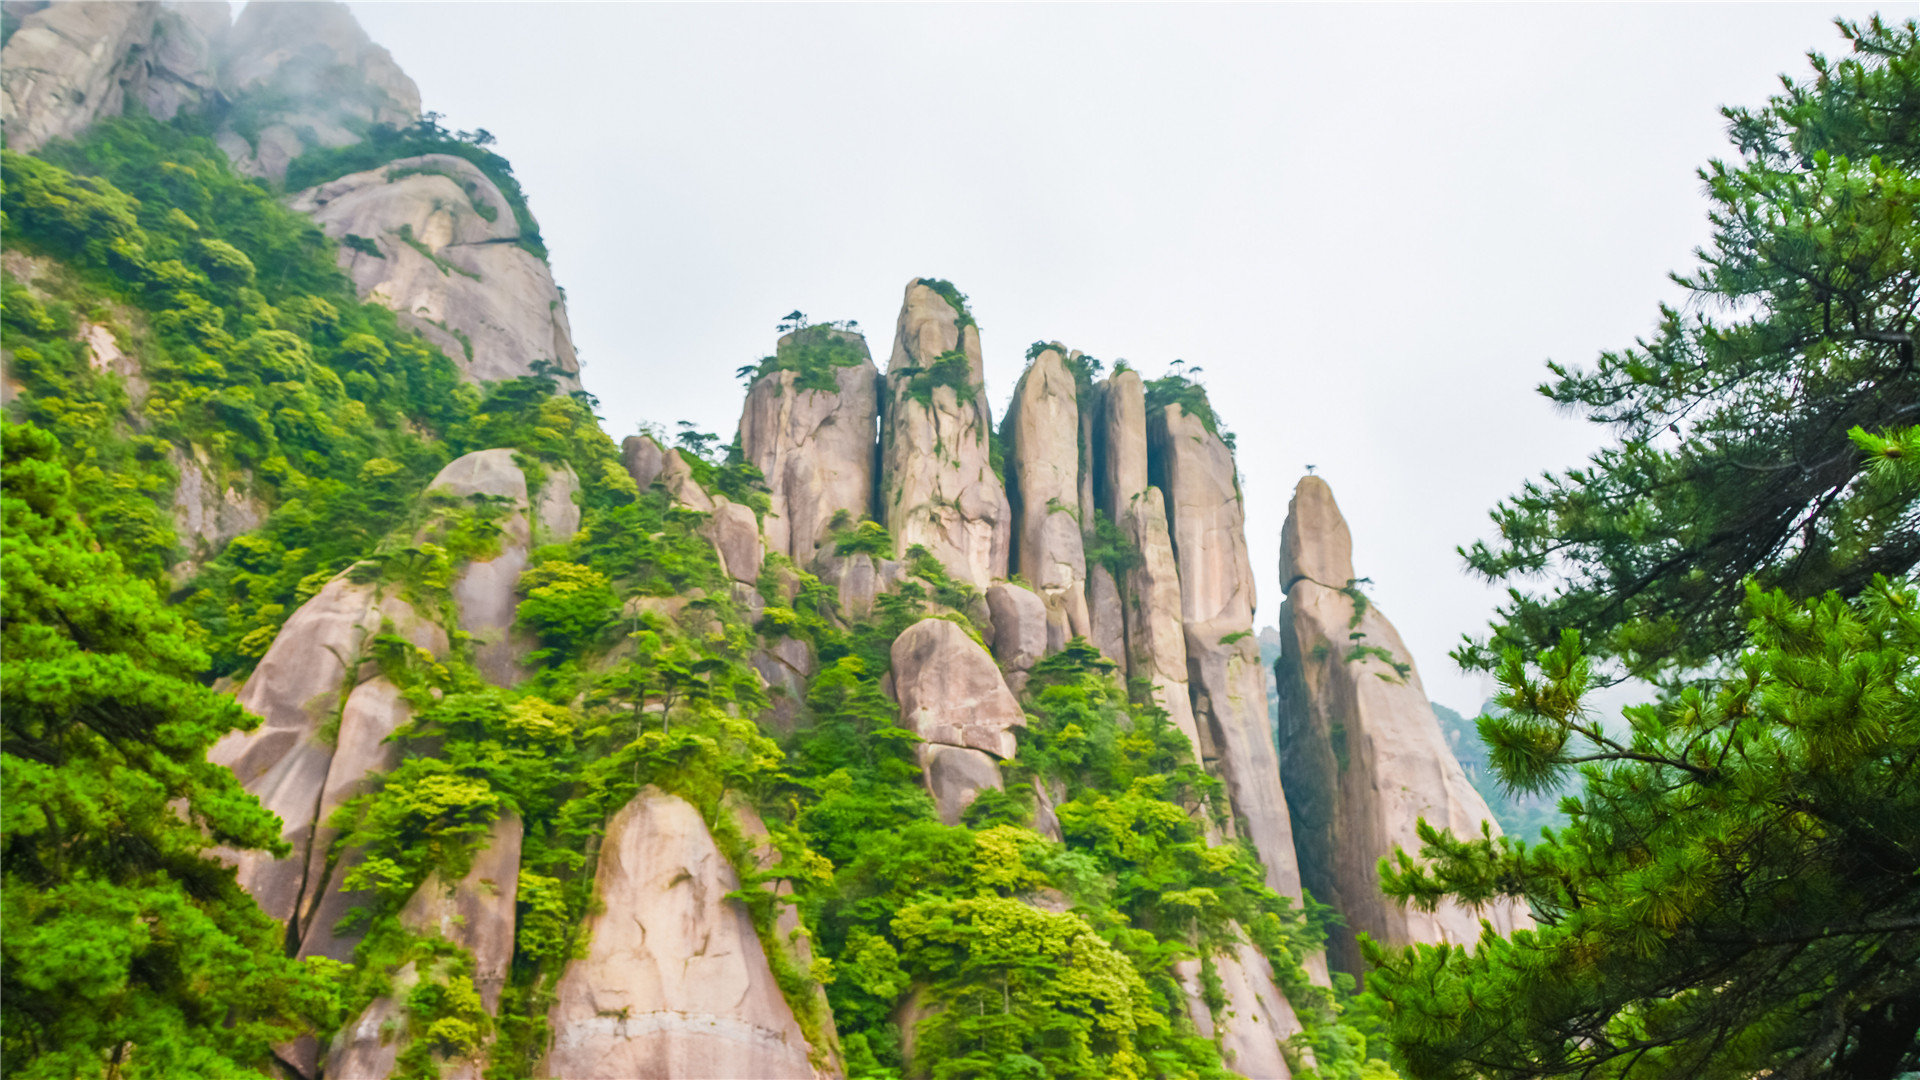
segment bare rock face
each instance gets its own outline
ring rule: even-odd
[[[897,556],[915,545],[925,545],[954,578],[983,589],[1007,574],[1013,520],[1004,487],[990,465],[991,419],[986,401],[977,327],[933,288],[916,278],[907,288],[887,376],[887,402],[883,420],[881,514],[895,541]],[[941,356],[965,357],[965,388],[932,384]]]
[[[214,93],[215,51],[225,34],[229,13],[226,3],[162,4],[153,1],[80,0],[48,4],[8,4],[9,13],[21,19],[0,55],[0,118],[10,148],[22,152],[35,151],[51,139],[77,136],[96,120],[121,115],[131,101],[158,119],[169,120],[182,109],[200,106]]]
[[[515,462],[513,449],[498,448],[469,453],[443,467],[427,490],[459,497],[481,496],[510,499],[514,508],[499,522],[499,552],[494,558],[466,563],[456,573],[451,589],[458,614],[459,629],[475,637],[475,665],[490,682],[509,687],[525,675],[519,664],[531,646],[512,629],[518,604],[517,588],[520,576],[528,565],[533,539],[527,513],[529,503],[526,476]]]
[[[242,172],[277,180],[284,179],[290,161],[311,148],[344,146],[358,141],[368,124],[409,125],[421,115],[419,89],[383,48],[373,43],[343,3],[325,2],[248,4],[243,8],[229,35],[222,68],[221,90],[232,100],[248,96],[269,103],[250,137],[228,128],[216,138]]]
[[[765,557],[759,523],[751,508],[716,496],[712,514],[702,531],[719,555],[724,572],[736,581],[751,584],[757,581]]]
[[[1010,408],[1011,445],[1006,448],[1017,523],[1018,570],[1051,610],[1063,617],[1069,635],[1091,636],[1092,626],[1085,593],[1086,571],[1080,507],[1080,429],[1076,382],[1058,347],[1043,349],[1026,370],[1016,388]]]
[[[746,460],[762,470],[771,494],[771,505],[763,523],[768,549],[790,556],[798,567],[812,567],[820,550],[829,544],[829,524],[843,510],[852,521],[871,515],[878,407],[877,374],[862,335],[819,325],[788,333],[777,344],[778,355],[788,355],[802,349],[845,350],[858,356],[859,364],[832,368],[834,389],[800,389],[798,371],[778,371],[759,378],[748,392],[739,427],[740,444]]]
[[[779,862],[763,820],[748,800],[734,791],[727,791],[722,803],[732,815],[742,834],[753,844],[756,867],[765,872]],[[792,965],[802,971],[810,970],[814,957],[811,940],[793,904],[782,904],[775,919],[774,932],[781,950]],[[838,1037],[824,985],[816,983],[813,988],[814,1014],[823,1021],[815,1056],[824,1059],[818,1072],[831,1077],[843,1076],[845,1071]],[[792,890],[790,882],[764,882],[762,888],[771,889],[782,895],[790,895]]]
[[[398,160],[380,168],[341,177],[296,194],[290,206],[312,218],[328,235],[342,241],[338,257],[363,298],[381,303],[441,348],[470,381],[485,383],[532,374],[536,363],[545,361],[563,391],[578,390],[578,364],[562,298],[544,261],[518,244],[523,235],[513,210],[497,186],[474,164],[454,155],[432,154]]]
[[[1360,976],[1366,969],[1353,935],[1364,931],[1387,946],[1444,942],[1472,946],[1484,917],[1502,934],[1532,925],[1528,915],[1505,901],[1474,911],[1449,900],[1431,914],[1392,903],[1379,892],[1377,864],[1398,846],[1417,853],[1416,822],[1422,818],[1459,836],[1477,836],[1484,822],[1498,836],[1500,830],[1446,743],[1402,639],[1378,608],[1370,603],[1355,627],[1353,599],[1337,588],[1353,578],[1350,535],[1324,480],[1309,475],[1297,487],[1283,541],[1282,578],[1292,583],[1280,619],[1283,653],[1274,670],[1280,691],[1280,739],[1288,802],[1298,833],[1302,875],[1315,897],[1342,910],[1349,928],[1332,933],[1327,951],[1333,966]],[[1406,667],[1405,675],[1374,654],[1347,660],[1355,643],[1384,650]]]
[[[986,596],[994,632],[992,646],[994,658],[1008,675],[1010,687],[1016,676],[1024,683],[1024,676],[1048,651],[1048,612],[1042,599],[1028,588],[1003,582],[988,589]]]
[[[804,702],[808,680],[816,668],[811,646],[805,641],[789,637],[779,637],[756,650],[750,658],[750,662],[766,685],[771,703],[769,710],[760,717],[762,724],[782,736],[796,729]]]
[[[1243,941],[1223,954],[1212,959],[1227,1000],[1218,1019],[1210,1011],[1203,997],[1201,960],[1179,961],[1174,968],[1191,1017],[1202,1036],[1215,1040],[1221,1049],[1223,1061],[1235,1074],[1254,1080],[1290,1080],[1291,1073],[1279,1045],[1303,1029],[1287,998],[1277,986],[1268,960],[1256,949]]]
[[[894,641],[891,651],[891,674],[904,725],[923,739],[918,748],[921,764],[942,819],[952,825],[981,788],[1001,786],[996,761],[1013,757],[1018,747],[1012,728],[1025,725],[1025,716],[989,654],[956,623],[940,618],[927,618],[911,626]]]
[[[1122,599],[1114,576],[1104,565],[1094,565],[1089,569],[1088,588],[1088,599],[1091,628],[1090,640],[1106,659],[1115,663],[1122,674],[1126,671],[1125,613]]]
[[[1301,884],[1278,764],[1269,732],[1265,679],[1253,635],[1254,586],[1244,535],[1244,516],[1231,453],[1217,435],[1177,405],[1168,405],[1149,417],[1150,466],[1164,477],[1174,551],[1178,565],[1190,689],[1204,756],[1216,759],[1236,812],[1267,869],[1267,885],[1286,895],[1300,896]]]
[[[253,491],[250,473],[241,472],[238,483],[220,484],[210,472],[210,462],[197,445],[192,456],[175,446],[168,455],[179,477],[173,494],[172,513],[175,530],[186,550],[186,558],[172,569],[174,580],[181,583],[192,576],[205,562],[215,557],[233,538],[256,529],[265,522],[269,509]]]
[[[745,908],[725,896],[741,886],[736,873],[714,843],[697,809],[682,799],[649,786],[610,819],[600,851],[595,890],[605,910],[588,918],[589,954],[571,964],[559,983],[549,1018],[552,1042],[540,1074],[570,1080],[729,1080],[741,1077],[810,1080],[816,1075],[804,1036],[776,983]]]
[[[1150,487],[1130,497],[1117,518],[1120,526],[1142,558],[1127,574],[1127,594],[1124,606],[1129,677],[1148,679],[1157,700],[1191,744],[1196,762],[1203,760],[1205,751],[1195,719],[1188,681],[1188,660],[1180,597],[1180,579],[1160,491]]]
[[[837,589],[842,617],[850,618],[864,617],[872,613],[876,599],[882,593],[890,591],[906,578],[904,563],[899,560],[858,553],[842,555],[823,549],[816,561],[820,580]]]
[[[337,708],[345,709],[360,688],[364,649],[387,621],[419,647],[444,654],[446,635],[400,599],[380,596],[374,585],[355,585],[343,576],[332,581],[291,616],[237,696],[241,705],[263,719],[253,733],[230,732],[209,751],[209,761],[230,767],[243,785],[283,820],[282,836],[294,846],[291,855],[280,860],[258,850],[231,854],[241,883],[274,919],[291,920],[303,907],[303,895],[319,896],[327,883],[309,879],[309,864],[325,794],[350,789],[366,769],[381,768],[383,751],[355,735],[342,756],[339,777],[334,777],[336,746],[322,737]],[[362,708],[354,710],[355,731],[364,724],[370,735],[393,722],[377,689],[361,696]],[[342,713],[343,733],[349,717]]]
[[[435,934],[469,951],[475,959],[475,984],[487,1012],[494,1013],[509,973],[513,950],[517,889],[524,829],[519,817],[509,814],[495,820],[465,875],[450,884],[437,872],[428,876],[403,909],[399,918],[408,928],[420,933]]]
[[[1148,455],[1144,387],[1138,372],[1129,370],[1116,373],[1104,382],[1101,442],[1104,450],[1097,473],[1096,490],[1101,508],[1119,524],[1121,509],[1149,487]]]

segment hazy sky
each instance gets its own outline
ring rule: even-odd
[[[1548,358],[1581,363],[1648,332],[1707,228],[1697,168],[1725,147],[1720,104],[1762,102],[1782,72],[1803,74],[1806,50],[1843,51],[1830,19],[1873,9],[1823,6],[696,6],[353,3],[355,13],[453,127],[491,129],[531,197],[568,302],[586,378],[616,439],[646,420],[733,433],[743,390],[732,371],[772,351],[778,317],[797,307],[817,319],[858,318],[884,365],[904,284],[915,275],[947,277],[973,298],[997,418],[1034,339],[1055,340],[1156,376],[1176,357],[1198,366],[1225,425],[1236,433],[1263,626],[1278,612],[1277,539],[1293,486],[1309,462],[1331,483],[1354,533],[1357,569],[1408,642],[1432,698],[1470,712],[1488,687],[1446,659],[1461,632],[1480,629],[1499,593],[1466,575],[1455,549],[1487,531],[1486,510],[1538,471],[1575,464],[1604,436],[1534,394]]]

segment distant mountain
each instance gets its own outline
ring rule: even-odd
[[[1470,781],[1486,800],[1503,830],[1509,835],[1528,840],[1536,839],[1542,827],[1560,828],[1568,820],[1557,805],[1567,789],[1541,794],[1511,793],[1503,791],[1490,765],[1487,748],[1478,735],[1475,718],[1493,707],[1490,701],[1470,718],[1436,702],[1432,705],[1443,732]]]

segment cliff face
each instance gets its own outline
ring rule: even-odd
[[[1366,967],[1353,936],[1363,931],[1385,945],[1444,942],[1469,946],[1479,938],[1482,918],[1503,934],[1532,925],[1526,913],[1503,901],[1475,911],[1448,901],[1431,914],[1395,904],[1380,893],[1377,864],[1397,847],[1417,854],[1419,819],[1463,837],[1501,831],[1445,742],[1403,640],[1375,605],[1357,603],[1350,532],[1325,481],[1309,475],[1298,484],[1283,532],[1279,574],[1288,594],[1280,619],[1282,654],[1274,668],[1280,692],[1279,735],[1282,768],[1305,884],[1316,897],[1345,913],[1349,925],[1329,942],[1329,959],[1340,969],[1362,976]]]

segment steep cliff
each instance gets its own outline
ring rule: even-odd
[[[1359,976],[1366,970],[1353,935],[1364,931],[1383,944],[1446,943],[1470,945],[1480,937],[1482,919],[1504,934],[1532,924],[1526,913],[1503,901],[1476,911],[1448,901],[1431,913],[1397,905],[1380,893],[1377,865],[1397,848],[1417,854],[1416,822],[1423,820],[1462,837],[1501,831],[1443,738],[1405,645],[1387,618],[1357,590],[1349,530],[1325,481],[1312,475],[1299,481],[1282,535],[1280,578],[1288,594],[1280,618],[1282,653],[1274,668],[1280,692],[1279,729],[1282,768],[1306,887],[1347,916],[1347,928],[1333,932],[1328,955],[1334,966]]]
[[[1086,596],[1087,570],[1082,537],[1081,477],[1089,472],[1082,449],[1077,386],[1063,353],[1058,346],[1042,348],[1016,386],[1006,422],[1010,501],[1014,509],[1018,571],[1046,603],[1054,628],[1054,649],[1071,636],[1092,637],[1092,624]]]

